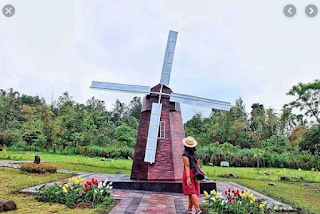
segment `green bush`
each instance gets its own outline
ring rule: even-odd
[[[312,155],[307,152],[302,152],[297,154],[293,154],[289,152],[284,152],[280,154],[272,150],[265,151],[260,149],[241,149],[237,146],[235,147],[229,144],[221,145],[214,143],[209,145],[197,148],[200,154],[200,158],[203,164],[211,164],[216,166],[220,166],[221,161],[229,161],[230,166],[245,167],[257,167],[258,163],[260,167],[269,167],[303,169],[309,170],[313,168],[320,169],[320,155]]]

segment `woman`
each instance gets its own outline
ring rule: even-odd
[[[194,177],[194,171],[196,166],[200,168],[200,163],[199,156],[198,152],[196,152],[197,141],[192,137],[188,137],[183,139],[182,141],[184,145],[185,149],[183,156],[184,167],[183,176],[183,194],[189,196],[189,201],[188,210],[186,210],[186,213],[192,213],[192,208],[194,205],[197,214],[203,213],[200,209],[199,204],[198,195],[200,195],[200,184],[199,180],[195,180]]]

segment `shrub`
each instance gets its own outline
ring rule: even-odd
[[[209,209],[216,211],[219,214],[226,214],[224,213],[233,214],[238,214],[249,213],[253,214],[268,213],[275,213],[274,209],[271,207],[266,207],[264,203],[263,204],[264,199],[256,199],[250,191],[243,190],[243,191],[229,189],[225,191],[226,197],[223,197],[221,193],[219,193],[214,190],[211,191],[210,194],[204,190],[205,198],[205,202]]]
[[[12,149],[15,150],[22,151],[26,149],[26,142],[24,141],[20,141],[18,142],[12,146]]]
[[[102,204],[105,205],[110,205],[112,202],[112,197],[110,191],[112,183],[107,181],[102,182],[98,183],[98,181],[94,179],[85,182],[81,177],[76,178],[74,177],[69,180],[69,184],[65,183],[61,185],[56,183],[52,186],[48,187],[44,186],[40,187],[40,189],[37,189],[36,196],[37,201],[44,201],[52,203],[59,203],[64,204],[68,207],[75,205],[82,202],[89,203],[94,207],[96,207]]]
[[[45,172],[53,173],[57,172],[58,166],[50,164],[40,164],[28,163],[24,163],[20,165],[20,170],[27,172],[34,173],[47,173]]]
[[[305,133],[303,134],[303,138],[300,144],[300,149],[308,151],[313,154],[319,154],[320,152],[320,125],[315,125]]]

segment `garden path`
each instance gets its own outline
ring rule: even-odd
[[[111,189],[114,199],[121,199],[120,203],[109,213],[112,214],[148,214],[153,213],[182,214],[188,205],[188,198],[182,194],[172,193],[166,193],[142,191],[129,190]],[[249,190],[253,193],[256,198],[264,198],[267,205],[275,205],[275,208],[283,207],[285,211],[290,211],[295,210],[290,206],[282,203],[264,195],[240,185],[232,182],[216,182],[217,186],[217,191],[222,193],[224,195],[225,190],[229,189],[242,190],[244,189]],[[76,172],[77,176],[81,176],[85,180],[91,180],[93,177],[99,181],[103,181],[107,178],[114,176],[113,174],[89,173],[87,172]],[[19,163],[25,162],[27,161],[0,161],[0,167],[8,167],[19,168]],[[44,185],[45,184],[41,184],[36,186],[24,189],[19,192],[24,193],[34,194],[36,189]],[[74,171],[64,170],[60,170],[60,172],[67,173],[75,173]],[[200,202],[204,199],[203,195],[200,196]],[[61,182],[65,182],[68,180],[66,179],[59,181]],[[48,186],[53,185],[53,183],[47,183]]]

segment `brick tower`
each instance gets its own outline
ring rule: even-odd
[[[131,175],[130,179],[145,180],[181,180],[182,178],[183,165],[182,156],[184,148],[181,140],[185,137],[183,125],[180,108],[180,104],[175,102],[170,102],[170,97],[167,95],[162,95],[161,100],[162,106],[161,117],[160,119],[161,123],[160,127],[156,153],[156,159],[155,163],[151,164],[144,162],[148,131],[151,112],[152,103],[158,102],[159,96],[158,94],[151,93],[144,97],[142,105],[139,128],[138,133]],[[150,92],[160,92],[161,85],[159,84],[152,88]],[[166,86],[163,87],[163,92],[170,95],[172,92],[170,88]]]

